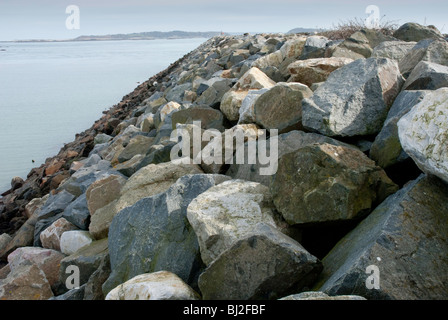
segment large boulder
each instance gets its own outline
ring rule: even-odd
[[[443,37],[439,30],[433,27],[420,25],[421,24],[409,22],[411,23],[406,23],[401,26],[394,32],[393,36],[398,39],[405,41],[414,41],[418,42],[418,41],[430,38],[435,39],[443,39]]]
[[[299,243],[272,227],[264,224],[259,224],[253,231],[253,235],[247,238],[239,240],[231,247],[222,253],[217,259],[212,262],[199,278],[199,287],[205,300],[233,300],[276,299],[291,293],[298,292],[305,287],[310,286],[316,279],[322,269],[321,262],[305,250]]]
[[[158,271],[160,272],[149,273],[138,275],[122,284],[121,284],[108,293],[105,299],[108,300],[199,300],[200,296],[180,278],[171,272],[163,271]]]
[[[390,107],[400,91],[403,81],[396,62],[386,58],[370,58],[355,61],[331,73],[327,81],[316,90],[311,98],[302,100],[302,120],[305,128],[316,131],[328,136],[356,136],[377,134],[381,129]]]
[[[328,77],[332,72],[341,67],[354,61],[353,59],[340,57],[333,57],[331,58],[319,58],[304,60],[295,61],[288,66],[288,70],[291,76],[288,82],[299,82],[311,87],[312,84],[326,81]]]
[[[129,178],[121,190],[120,195],[115,205],[117,212],[126,207],[133,205],[139,200],[143,198],[152,196],[158,193],[163,193],[174,183],[183,176],[189,174],[196,174],[203,173],[199,166],[186,164],[175,164],[171,162],[165,162],[167,163],[155,164],[151,164],[142,168]]]
[[[270,187],[275,206],[289,224],[298,224],[321,223],[333,221],[341,221],[359,218],[368,213],[388,196],[398,190],[397,186],[387,177],[386,173],[361,151],[346,147],[323,143],[303,147],[280,158],[278,171],[272,180]]]
[[[413,49],[417,42],[395,41],[385,41],[376,46],[373,51],[371,57],[380,58],[378,57],[388,58],[394,60],[398,62],[402,60],[411,49]]]
[[[0,300],[47,300],[53,296],[53,292],[44,272],[34,263],[28,263],[19,266],[9,273],[7,277],[0,281]]]
[[[418,91],[402,91],[397,97],[389,112],[383,127],[379,134],[376,137],[370,149],[369,157],[374,160],[381,168],[386,168],[410,158],[402,148],[398,134],[397,122],[426,96],[429,91],[420,90]]]
[[[31,264],[35,264],[38,268],[42,270],[53,291],[57,292],[60,285],[59,274],[59,267],[61,260],[66,256],[55,250],[36,247],[22,247],[17,249],[8,256],[8,263],[12,272],[24,265]]]
[[[258,155],[258,156],[254,164],[249,163],[237,164],[236,158],[226,173],[234,179],[240,179],[250,181],[258,182],[268,186],[270,185],[273,174],[262,174],[261,170],[270,168],[277,169],[278,165],[278,160],[284,155],[288,153],[293,152],[305,146],[311,145],[315,143],[329,143],[335,145],[344,145],[348,147],[350,146],[348,145],[326,136],[314,133],[306,133],[302,131],[295,130],[290,132],[278,135],[274,143],[269,139],[267,139],[265,145],[260,146],[257,140],[255,151]],[[265,161],[261,161],[260,156],[261,148],[266,149],[266,154],[272,155],[271,159],[273,163],[266,163]],[[248,143],[245,143],[244,148],[244,159],[248,159],[249,148]],[[274,147],[276,143],[278,147]],[[277,171],[273,172],[269,171],[270,173],[274,173]]]
[[[187,210],[187,214],[188,220],[197,235],[201,253],[202,260],[207,266],[223,252],[239,240],[249,237],[258,223],[264,223],[276,227],[274,212],[274,208],[268,187],[258,183],[241,180],[230,180],[213,187],[201,194],[190,203]]]
[[[276,129],[281,133],[294,129],[302,129],[302,99],[311,97],[313,93],[306,85],[294,82],[287,83],[281,82],[283,83],[278,83],[260,96],[255,103],[253,109],[255,123],[268,130]]]
[[[132,175],[121,188],[118,198],[112,201],[103,207],[96,210],[90,221],[89,230],[92,236],[96,239],[101,239],[107,237],[110,225],[115,215],[124,208],[134,205],[138,201],[144,198],[152,196],[156,194],[164,192],[181,177],[188,174],[193,174],[204,173],[198,165],[182,164],[177,165],[171,162],[157,164],[150,164],[142,168]]]
[[[448,66],[441,65],[436,63],[421,61],[417,65],[410,74],[405,83],[402,90],[435,90],[444,87],[448,87]]]
[[[412,71],[419,62],[422,61],[430,62],[448,66],[448,42],[444,40],[438,39],[427,39],[419,41],[399,62],[399,67],[400,71],[406,79]]]
[[[447,251],[448,223],[446,212],[448,205],[448,186],[438,179],[428,177],[422,176],[391,196],[337,244],[323,260],[324,269],[315,289],[333,295],[355,294],[370,299],[428,300],[445,299],[448,293]]]
[[[173,272],[189,285],[194,286],[197,279],[201,263],[197,238],[187,219],[186,214],[189,203],[201,193],[213,186],[230,178],[220,175],[213,175],[195,174],[182,177],[166,191],[140,200],[133,205],[122,210],[115,216],[109,230],[109,250],[112,274],[103,285],[103,291],[105,295],[118,285],[142,273],[149,273],[163,270]]]
[[[409,113],[402,117],[398,123],[398,133],[401,144],[404,150],[414,161],[421,170],[427,173],[435,175],[447,182],[448,182],[448,102],[448,88],[441,88],[426,95],[420,103],[413,107]]]

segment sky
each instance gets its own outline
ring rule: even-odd
[[[234,33],[286,32],[297,27],[325,29],[337,24],[354,18],[364,20],[370,15],[366,13],[367,6],[374,5],[378,7],[382,21],[391,21],[400,25],[410,21],[428,25],[434,25],[444,33],[448,33],[448,0],[442,0],[393,0],[338,0],[334,1],[324,0],[307,1],[299,0],[170,0],[23,0],[0,0],[0,41],[32,39],[70,39],[82,35],[99,35],[153,31],[171,31],[175,30],[194,31],[220,31]],[[66,13],[66,8],[70,5],[76,5],[79,10],[79,29],[67,29],[67,19],[74,26],[73,11]]]

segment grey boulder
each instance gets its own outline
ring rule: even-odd
[[[109,229],[109,250],[112,274],[103,285],[103,292],[106,296],[110,290],[139,274],[161,271],[170,271],[177,275],[188,284],[194,287],[202,263],[199,252],[199,247],[196,235],[187,220],[186,213],[189,203],[201,193],[213,186],[230,178],[220,175],[212,175],[197,174],[183,176],[166,191],[141,200],[119,212],[114,218]]]
[[[369,299],[428,300],[446,299],[448,292],[447,251],[448,223],[446,211],[448,204],[448,187],[440,179],[422,176],[391,196],[378,207],[363,221],[340,241],[323,260],[324,269],[315,289],[331,295],[359,295]]]
[[[385,58],[370,58],[368,59],[359,59],[332,72],[327,81],[318,88],[310,98],[302,100],[302,120],[304,128],[330,136],[358,136],[375,134],[380,131],[389,110],[403,83],[403,79],[399,71],[396,61]]]
[[[254,235],[238,241],[230,248],[221,254],[201,275],[199,279],[199,284],[204,300],[258,300],[277,299],[291,293],[298,292],[314,282],[322,269],[321,262],[305,250],[299,243],[272,227],[264,224],[259,224],[254,230]]]

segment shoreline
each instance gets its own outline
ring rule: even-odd
[[[175,31],[164,32],[154,31],[146,32],[126,34],[98,35],[84,35],[71,39],[21,39],[0,41],[0,43],[39,43],[78,42],[101,41],[113,41],[136,40],[168,40],[191,39],[204,38],[209,39],[216,36],[231,35],[227,33],[215,31],[197,32]]]
[[[130,115],[133,109],[138,106],[141,102],[153,94],[157,90],[152,84],[162,81],[165,77],[169,76],[171,72],[194,52],[210,40],[210,38],[198,47],[172,63],[165,69],[152,76],[147,80],[141,83],[132,91],[122,97],[121,101],[111,107],[107,110],[103,111],[103,116],[95,121],[91,127],[75,135],[75,139],[70,142],[64,144],[56,155],[48,157],[41,165],[31,169],[24,180],[15,187],[12,186],[0,194],[0,212],[2,212],[1,220],[5,220],[3,214],[5,209],[10,213],[6,219],[11,220],[16,219],[19,221],[12,226],[4,226],[5,221],[0,221],[0,234],[4,233],[13,234],[26,222],[25,207],[32,199],[42,197],[50,193],[50,191],[55,189],[54,184],[59,184],[63,179],[69,176],[70,164],[78,158],[86,157],[93,148],[95,136],[100,133],[110,133],[116,128],[108,124],[108,120],[113,118],[120,122]],[[65,159],[67,165],[60,169],[63,173],[54,177],[47,177],[45,171],[50,167],[53,162],[61,159]],[[69,151],[74,149],[79,149],[74,157]],[[9,197],[13,198],[12,202],[9,202]],[[7,208],[8,204],[13,207]],[[11,181],[15,178],[11,176]]]
[[[20,40],[4,41],[0,41],[0,43],[55,43],[76,42],[93,42],[114,41],[135,41],[156,40],[171,40],[192,39],[198,39],[202,38],[206,39],[208,38],[200,37],[172,37],[168,38],[150,38],[128,39],[100,39],[78,40],[74,39],[60,40]]]

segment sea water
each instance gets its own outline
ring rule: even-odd
[[[195,39],[116,41],[22,43],[0,43],[0,194],[10,188],[10,180],[17,175],[25,179],[31,168],[38,167],[49,157],[56,155],[64,144],[75,140],[75,135],[91,127],[95,121],[101,118],[103,111],[120,102],[123,96],[131,92],[140,83],[145,81],[197,47],[208,39],[199,38]]]

